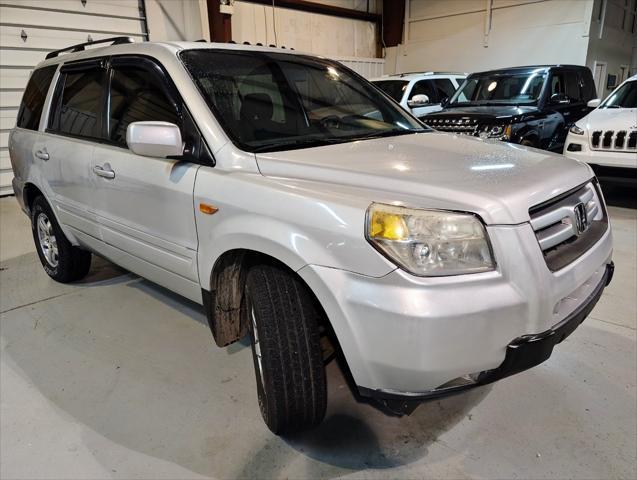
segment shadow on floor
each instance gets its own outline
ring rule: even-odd
[[[324,478],[372,468],[383,469],[409,464],[426,456],[430,445],[443,433],[461,421],[490,392],[489,388],[478,389],[463,395],[423,404],[410,417],[388,417],[368,404],[356,403],[335,361],[328,366],[329,406],[325,422],[315,430],[283,439],[270,434],[259,417],[253,369],[247,342],[243,341],[224,351],[214,347],[202,307],[152,283],[134,276],[97,257],[89,276],[61,299],[55,297],[14,310],[2,320],[3,359],[43,396],[78,423],[87,427],[82,439],[98,460],[108,466],[111,460],[99,454],[102,437],[126,448],[174,463],[197,473],[224,478],[273,478],[287,475],[286,468],[301,461],[307,478]],[[57,287],[31,270],[40,267],[31,260],[15,266],[19,278],[37,277],[47,289]],[[128,288],[137,290],[140,295],[122,295],[126,303],[104,301],[100,285],[110,289],[114,300]],[[38,325],[35,330],[32,320],[37,317]]]
[[[607,205],[611,206],[635,209],[637,209],[637,200],[636,187],[632,186],[620,185],[610,182],[601,182],[602,189]]]

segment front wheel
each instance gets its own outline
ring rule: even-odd
[[[80,280],[88,273],[91,263],[91,253],[73,246],[65,236],[56,220],[49,205],[43,197],[39,196],[33,202],[31,209],[31,219],[33,236],[37,252],[43,267],[47,274],[56,281],[64,283]]]
[[[320,423],[325,415],[327,392],[325,371],[321,350],[318,324],[321,314],[306,286],[293,273],[275,265],[257,265],[248,272],[246,284],[246,305],[250,331],[259,405],[264,421],[274,434],[283,434],[310,428]]]

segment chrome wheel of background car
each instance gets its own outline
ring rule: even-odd
[[[57,240],[54,234],[51,222],[45,213],[40,213],[37,218],[37,230],[40,247],[43,254],[48,264],[53,268],[57,267],[58,263],[58,249]]]
[[[253,333],[253,337],[254,353],[256,357],[258,369],[258,373],[262,386],[264,382],[262,360],[261,347],[260,349],[259,337],[254,307],[252,307],[251,310],[252,327]]]

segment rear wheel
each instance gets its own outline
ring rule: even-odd
[[[91,263],[91,253],[73,246],[64,235],[44,197],[38,196],[33,202],[31,208],[31,219],[33,236],[37,252],[44,269],[50,277],[59,282],[66,283],[81,279],[88,273]]]
[[[324,365],[321,350],[318,323],[321,315],[305,285],[293,273],[275,265],[260,265],[252,268],[248,273],[246,287],[246,304],[257,385],[259,405],[265,424],[276,434],[283,434],[310,428],[320,423],[324,417],[327,399],[327,391]]]

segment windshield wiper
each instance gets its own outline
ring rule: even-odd
[[[406,129],[392,130],[376,132],[370,132],[366,134],[360,135],[355,135],[347,138],[351,141],[361,140],[366,139],[381,138],[385,137],[402,135],[430,131],[426,127],[421,129]]]
[[[291,141],[270,143],[253,148],[250,152],[259,153],[297,147],[307,147],[329,145],[345,143],[360,140],[402,135],[421,132],[426,132],[430,130],[426,128],[420,129],[406,129],[383,131],[378,132],[376,131],[360,135],[356,135],[340,137],[335,137],[296,139]]]
[[[250,150],[254,153],[257,153],[271,151],[275,151],[278,149],[285,149],[291,147],[298,147],[303,146],[305,147],[327,145],[341,143],[349,140],[342,140],[335,138],[307,138],[303,139],[298,139],[282,142],[275,142],[262,145],[256,147]]]

